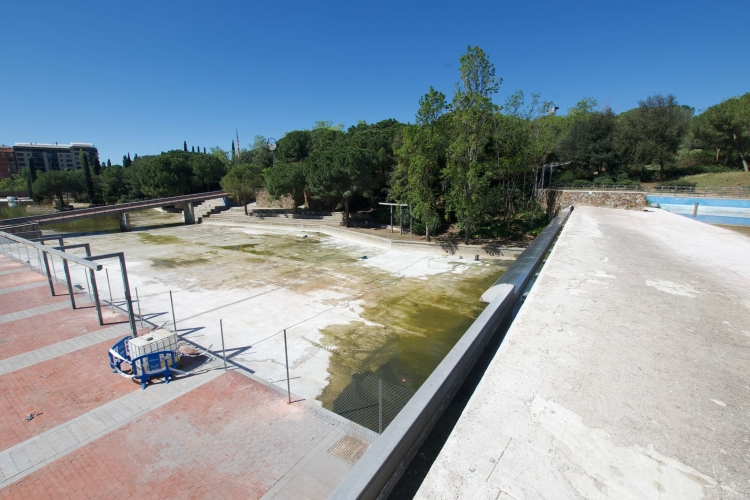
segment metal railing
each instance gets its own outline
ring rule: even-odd
[[[554,186],[550,189],[554,191],[643,191],[643,188],[639,185],[600,185],[590,184],[592,185],[578,186]]]
[[[680,186],[658,186],[647,189],[649,193],[657,193],[667,196],[699,197],[728,198],[750,198],[750,187],[702,187]]]

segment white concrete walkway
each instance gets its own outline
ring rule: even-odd
[[[453,432],[422,485],[416,498],[525,499],[750,499],[750,267],[750,239],[741,234],[652,208],[645,212],[579,207],[574,211],[537,282]]]

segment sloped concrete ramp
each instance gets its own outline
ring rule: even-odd
[[[574,211],[532,291],[450,437],[415,498],[528,499],[750,499],[750,237],[659,210],[633,211],[580,207]]]

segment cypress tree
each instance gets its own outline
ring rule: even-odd
[[[98,177],[101,173],[101,166],[99,161],[98,158],[95,158],[93,164],[93,174]]]
[[[196,150],[199,154],[201,151],[200,152],[200,147],[198,146],[197,145]]]
[[[123,156],[122,165],[123,167],[127,167],[127,157],[125,155]]]
[[[95,204],[95,192],[93,180],[90,166],[88,160],[88,156],[82,149],[80,152],[80,162],[82,166],[84,173],[86,186],[86,190],[91,204]]]
[[[193,145],[191,148],[191,152],[194,153],[195,153],[195,148]]]
[[[184,152],[187,152],[188,151],[186,141],[184,141]]]
[[[32,185],[36,178],[36,174],[35,169],[34,162],[33,158],[29,158],[29,169],[27,175],[27,186],[28,196],[33,199],[33,192]]]
[[[206,149],[204,146],[203,151],[203,153],[206,154]]]
[[[112,166],[110,159],[108,159],[107,162],[107,166],[108,168]]]
[[[231,149],[231,160],[233,164],[235,160],[235,145],[234,140],[232,140]]]
[[[136,153],[134,156],[134,160],[133,158],[134,161],[138,159],[138,155]]]

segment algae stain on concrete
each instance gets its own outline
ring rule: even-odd
[[[173,268],[182,266],[201,265],[208,263],[210,260],[199,257],[197,258],[188,259],[166,258],[156,259],[152,259],[152,267],[157,268]]]
[[[479,315],[486,305],[478,300],[481,294],[501,276],[507,267],[491,262],[459,278],[451,273],[433,276],[427,281],[404,278],[393,281],[369,294],[363,306],[362,318],[371,323],[359,322],[329,326],[321,330],[323,336],[321,343],[335,350],[329,362],[329,383],[318,398],[326,408],[330,408],[336,399],[353,380],[355,373],[364,373],[416,391]]]
[[[138,233],[138,237],[143,243],[160,244],[176,244],[185,243],[186,241],[176,236],[170,235],[158,235],[145,232]]]

